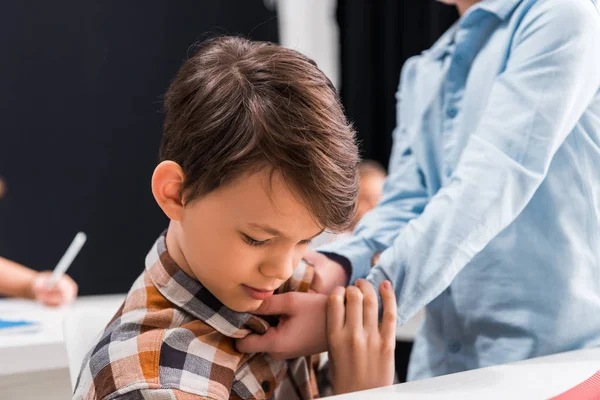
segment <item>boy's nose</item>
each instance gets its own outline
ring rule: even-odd
[[[266,276],[271,278],[275,278],[282,281],[285,281],[290,278],[293,272],[295,266],[294,261],[295,257],[293,255],[287,255],[282,257],[278,257],[271,260],[262,264],[260,270],[262,274]]]

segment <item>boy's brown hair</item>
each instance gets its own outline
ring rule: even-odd
[[[296,192],[322,226],[334,230],[343,230],[352,219],[358,189],[357,168],[359,160],[354,131],[345,116],[334,87],[313,61],[298,52],[265,42],[254,42],[238,37],[221,37],[208,40],[199,45],[194,55],[183,64],[167,91],[164,100],[165,121],[159,160],[172,160],[180,165],[185,175],[182,191],[183,198],[188,203],[249,172],[254,172],[266,167],[281,173],[292,190]]]

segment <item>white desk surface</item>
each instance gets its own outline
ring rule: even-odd
[[[88,309],[92,312],[99,307],[111,307],[116,310],[124,298],[124,295],[105,295],[101,296],[86,296],[78,298],[73,305],[57,308],[46,307],[33,301],[16,299],[0,299],[0,318],[11,319],[21,319],[35,321],[41,323],[41,330],[31,333],[9,334],[0,334],[0,376],[15,374],[57,369],[68,368],[68,363],[63,334],[63,320],[68,310],[74,307]]]
[[[509,364],[491,367],[424,380],[344,395],[331,397],[332,400],[400,399],[431,400],[436,399],[455,400],[483,399],[487,400],[502,399],[546,399],[555,396],[584,381],[600,370],[600,348],[596,348],[565,353]]]

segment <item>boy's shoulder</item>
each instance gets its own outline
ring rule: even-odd
[[[144,272],[134,284],[123,305],[103,333],[96,345],[88,352],[76,386],[75,399],[113,399],[123,395],[154,398],[148,394],[167,396],[159,398],[200,398],[213,399],[246,398],[269,398],[285,372],[285,364],[272,361],[267,355],[259,354],[248,355],[236,351],[234,340],[207,323],[198,319],[165,298],[149,279]]]

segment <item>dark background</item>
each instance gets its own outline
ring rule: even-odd
[[[354,123],[361,143],[362,155],[367,158],[374,159],[386,166],[389,158],[392,145],[391,133],[396,124],[395,99],[401,67],[409,57],[416,55],[429,48],[451,25],[458,18],[457,9],[432,0],[338,0],[337,18],[340,29],[341,77],[341,97],[348,116]]]
[[[156,162],[162,122],[161,97],[192,44],[210,34],[243,34],[257,40],[277,41],[277,22],[274,11],[267,10],[262,0],[148,0],[143,2],[74,0],[55,2],[44,0],[4,2],[0,16],[0,43],[2,54],[0,65],[0,174],[7,182],[7,194],[0,202],[0,254],[37,270],[52,269],[78,230],[88,233],[88,241],[68,273],[79,283],[81,295],[125,292],[143,268],[146,253],[167,222],[150,193],[150,178]],[[431,0],[339,0],[337,18],[340,25],[342,68],[342,98],[348,114],[357,127],[364,157],[387,163],[391,146],[391,132],[395,123],[394,98],[401,66],[405,59],[429,47],[456,18],[455,10]]]

